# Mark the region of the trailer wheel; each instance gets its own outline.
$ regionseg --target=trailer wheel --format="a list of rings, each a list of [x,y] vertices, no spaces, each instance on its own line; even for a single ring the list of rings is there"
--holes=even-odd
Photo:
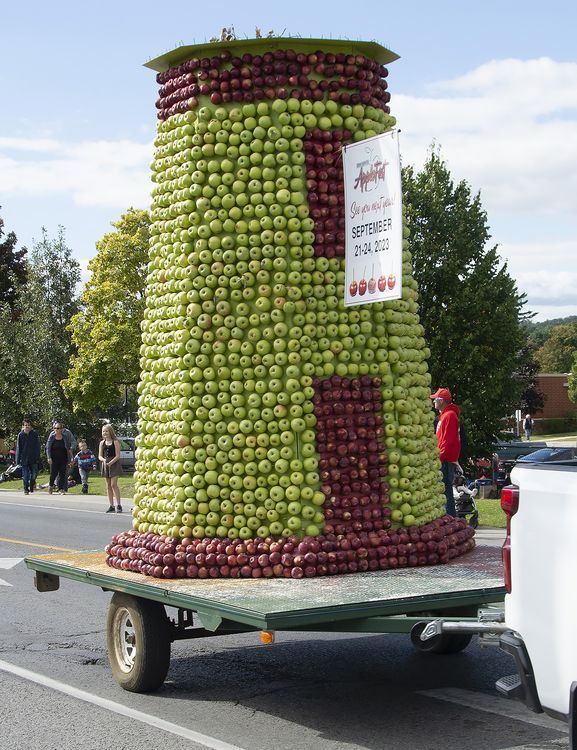
[[[472,634],[468,633],[443,633],[433,637],[425,641],[420,640],[420,636],[427,623],[417,623],[412,629],[410,635],[411,641],[416,650],[423,653],[448,654],[458,653],[466,648],[472,640]]]
[[[156,602],[117,592],[113,596],[108,609],[107,618],[107,642],[109,663],[114,677],[123,689],[133,692],[146,692],[155,690],[163,684],[170,665],[170,636],[168,620],[163,605]]]

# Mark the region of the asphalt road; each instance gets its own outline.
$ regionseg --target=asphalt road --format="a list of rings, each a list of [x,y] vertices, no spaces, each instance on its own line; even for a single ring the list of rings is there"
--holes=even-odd
[[[512,660],[497,650],[473,644],[465,651],[452,657],[416,654],[407,636],[298,633],[279,633],[274,646],[262,646],[256,633],[174,642],[167,683],[156,693],[145,695],[126,693],[114,682],[107,663],[104,626],[109,595],[94,587],[62,579],[59,591],[40,594],[33,588],[33,573],[21,562],[25,556],[62,550],[102,549],[113,534],[130,527],[130,514],[106,514],[107,498],[35,494],[26,497],[13,486],[0,487],[0,750],[101,750],[209,748],[216,750],[433,750],[531,750],[569,747],[565,725],[495,695],[494,680],[513,671]],[[499,544],[503,532],[489,531],[480,535],[486,542]]]

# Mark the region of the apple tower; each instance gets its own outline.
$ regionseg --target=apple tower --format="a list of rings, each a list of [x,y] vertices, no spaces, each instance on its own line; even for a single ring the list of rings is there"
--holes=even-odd
[[[446,562],[474,547],[473,530],[447,515],[433,423],[426,343],[418,312],[418,293],[412,271],[408,227],[403,229],[401,298],[345,307],[345,228],[342,148],[387,131],[396,124],[390,113],[386,66],[398,56],[373,42],[271,38],[181,47],[147,64],[158,72],[158,125],[152,169],[152,220],[145,314],[142,324],[141,369],[133,530],[117,537],[106,547],[108,564],[160,577],[302,577]],[[158,542],[172,550],[168,562],[158,560]]]

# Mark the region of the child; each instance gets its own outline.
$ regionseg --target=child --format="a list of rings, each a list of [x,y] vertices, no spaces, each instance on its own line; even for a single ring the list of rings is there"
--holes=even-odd
[[[88,472],[96,468],[96,456],[88,449],[86,441],[80,440],[78,444],[79,450],[73,460],[74,463],[78,468],[82,484],[82,494],[88,494]]]
[[[478,490],[476,486],[472,489],[466,484],[466,480],[461,471],[457,470],[453,482],[453,492],[456,508],[456,514],[458,518],[466,518],[467,514],[472,514],[468,524],[475,529],[478,525],[478,512],[475,505],[474,500],[477,494]]]

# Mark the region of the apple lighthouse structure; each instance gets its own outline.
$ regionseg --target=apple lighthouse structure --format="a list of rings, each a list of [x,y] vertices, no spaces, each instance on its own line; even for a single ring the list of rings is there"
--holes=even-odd
[[[158,125],[153,163],[152,220],[145,316],[142,325],[141,370],[133,530],[114,537],[106,549],[108,564],[159,577],[302,577],[442,563],[474,547],[473,530],[447,515],[434,429],[424,330],[419,322],[416,281],[412,278],[408,228],[401,228],[402,258],[396,298],[369,301],[369,296],[395,284],[395,274],[376,279],[374,256],[363,261],[371,277],[346,280],[343,151],[394,130],[385,66],[398,56],[375,42],[267,38],[181,47],[147,64],[159,72]]]

